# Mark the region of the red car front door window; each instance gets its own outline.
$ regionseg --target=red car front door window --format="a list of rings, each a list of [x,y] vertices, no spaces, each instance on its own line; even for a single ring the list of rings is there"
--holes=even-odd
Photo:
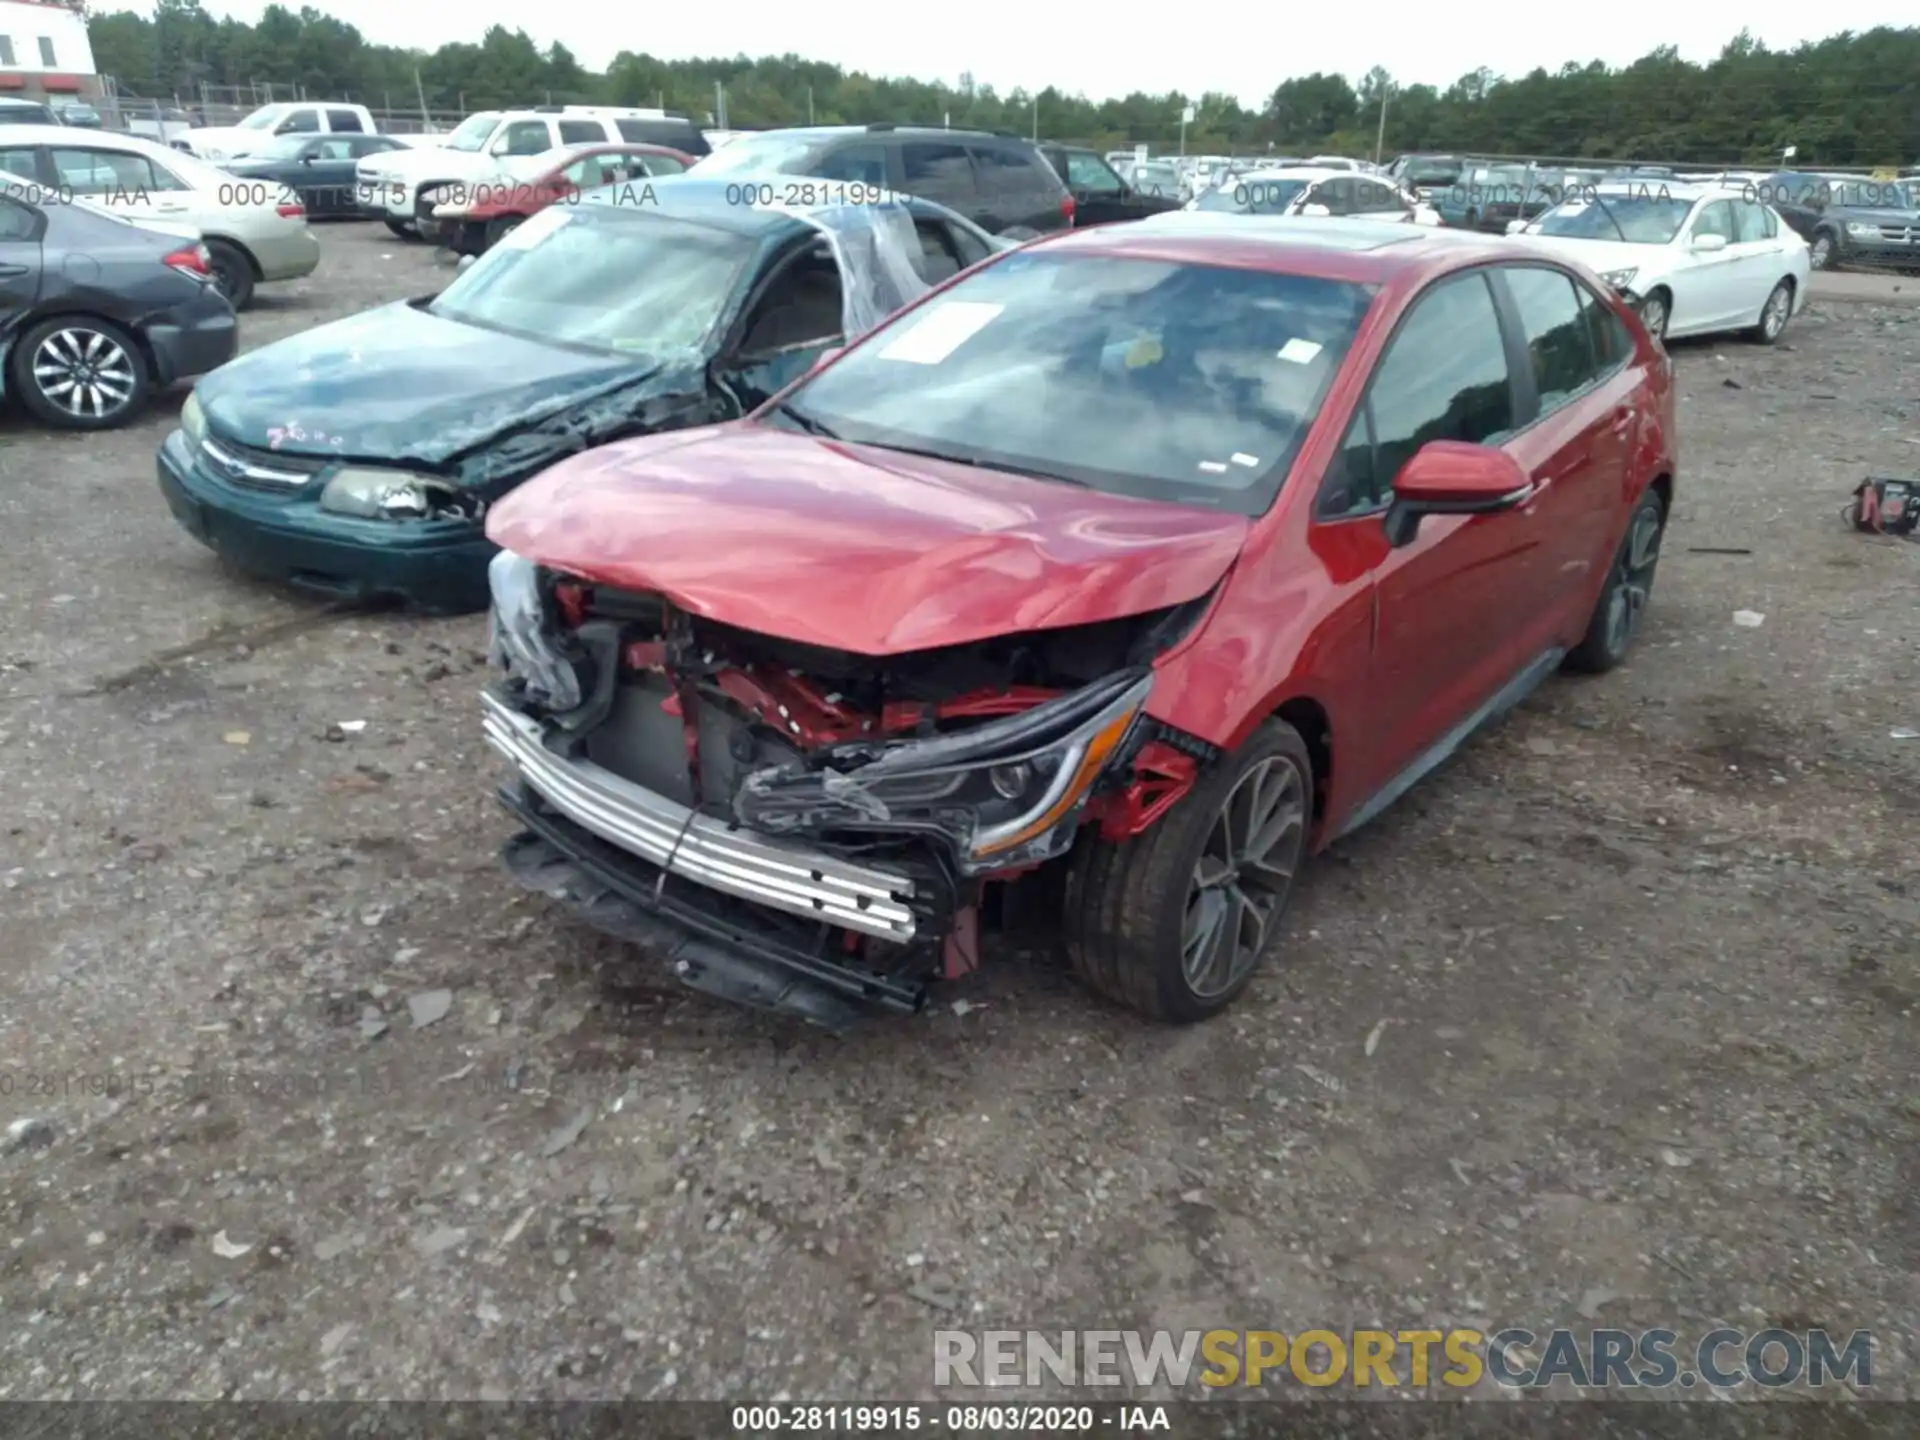
[[[1538,613],[1524,618],[1528,641],[1538,651],[1585,622],[1612,551],[1607,539],[1617,523],[1630,460],[1629,447],[1636,374],[1604,352],[1596,353],[1594,327],[1583,305],[1598,299],[1564,272],[1545,266],[1505,266],[1498,273],[1509,294],[1528,357],[1528,381],[1536,401],[1538,418],[1507,446],[1536,485],[1533,505],[1548,524],[1533,563],[1542,571],[1535,579],[1544,601]]]
[[[1342,778],[1344,799],[1355,801],[1383,787],[1491,695],[1532,657],[1522,655],[1521,620],[1542,600],[1528,552],[1541,541],[1544,522],[1527,508],[1489,515],[1428,517],[1405,547],[1390,547],[1380,517],[1391,498],[1392,477],[1420,446],[1436,438],[1500,444],[1513,430],[1515,397],[1498,312],[1484,273],[1444,277],[1413,302],[1389,341],[1322,488],[1322,516],[1356,532],[1350,539],[1371,573],[1373,620],[1364,699],[1349,714],[1352,764]],[[1352,661],[1324,659],[1351,673]]]

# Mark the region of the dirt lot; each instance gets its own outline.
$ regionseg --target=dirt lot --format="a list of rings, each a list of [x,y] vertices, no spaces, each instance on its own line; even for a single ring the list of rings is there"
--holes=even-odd
[[[1861,475],[1920,473],[1920,309],[1879,281],[1887,300],[1820,300],[1773,352],[1740,343],[1680,346],[1684,472],[1648,632],[1630,666],[1603,681],[1559,680],[1311,874],[1284,955],[1229,1017],[1202,1030],[1147,1029],[1035,963],[1002,965],[924,1015],[838,1041],[708,1003],[503,882],[494,853],[506,833],[477,716],[483,622],[340,615],[227,574],[168,517],[151,466],[176,401],[126,433],[69,439],[0,419],[0,732],[8,806],[0,848],[0,1122],[48,1121],[0,1167],[0,1397],[931,1396],[934,1328],[1643,1324],[1876,1328],[1878,1392],[1910,1396],[1920,1289],[1920,740],[1892,736],[1920,725],[1920,547],[1848,534],[1837,511]],[[243,325],[251,345],[439,283],[430,255],[359,225],[327,228],[317,277],[268,291]]]

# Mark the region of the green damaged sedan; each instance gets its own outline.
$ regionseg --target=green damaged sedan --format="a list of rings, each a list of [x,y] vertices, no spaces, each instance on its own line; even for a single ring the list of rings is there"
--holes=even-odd
[[[201,381],[157,455],[159,487],[181,526],[243,570],[337,600],[400,601],[433,614],[480,610],[488,604],[486,510],[505,493],[559,459],[619,438],[734,419],[757,408],[839,346],[1003,245],[942,206],[900,195],[805,207],[762,204],[772,187],[689,175],[612,188],[540,212],[433,296],[398,302],[280,341],[232,361]]]

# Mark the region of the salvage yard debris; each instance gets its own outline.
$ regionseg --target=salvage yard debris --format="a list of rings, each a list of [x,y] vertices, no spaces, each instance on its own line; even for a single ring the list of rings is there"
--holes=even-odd
[[[1920,479],[1868,478],[1857,487],[1846,513],[1850,524],[1859,531],[1920,541]]]

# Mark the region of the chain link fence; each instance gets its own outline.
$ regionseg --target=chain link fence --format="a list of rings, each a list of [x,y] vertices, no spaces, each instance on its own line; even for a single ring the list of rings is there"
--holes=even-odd
[[[169,141],[193,127],[234,125],[263,105],[306,101],[366,104],[379,132],[390,134],[446,134],[455,128],[468,114],[463,109],[421,109],[400,104],[406,97],[309,96],[303,88],[289,85],[201,86],[196,93],[159,96],[139,93],[110,76],[102,76],[102,95],[97,105],[104,127]]]

